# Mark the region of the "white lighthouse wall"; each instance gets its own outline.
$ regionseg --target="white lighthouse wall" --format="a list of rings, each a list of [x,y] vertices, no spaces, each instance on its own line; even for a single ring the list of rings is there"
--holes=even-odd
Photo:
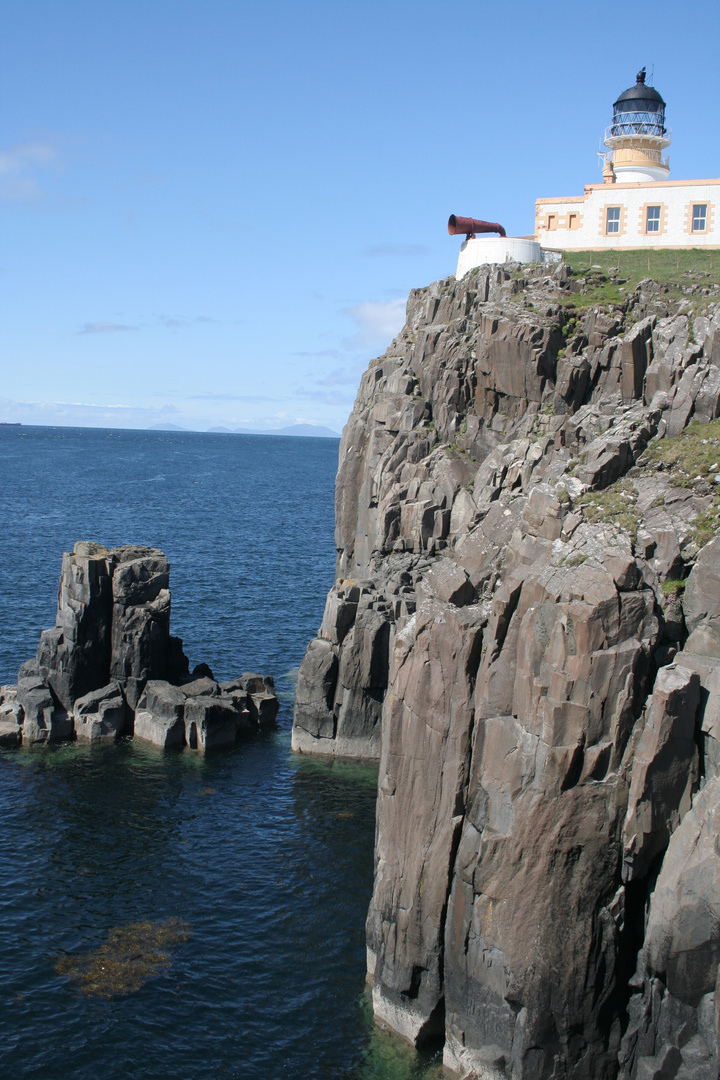
[[[691,181],[661,181],[649,183],[587,185],[583,197],[537,199],[535,236],[543,248],[570,250],[673,248],[720,248],[720,178]],[[692,232],[693,207],[696,203],[707,205],[706,227],[704,232]],[[646,232],[647,206],[661,206],[660,227],[657,232]],[[620,207],[619,232],[607,233],[607,207]]]

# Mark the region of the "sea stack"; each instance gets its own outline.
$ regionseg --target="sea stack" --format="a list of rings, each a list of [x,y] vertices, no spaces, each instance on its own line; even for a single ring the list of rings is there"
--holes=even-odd
[[[246,673],[229,682],[218,683],[205,662],[191,672],[180,639],[170,634],[169,562],[161,550],[132,544],[110,549],[93,542],[78,542],[63,558],[55,625],[42,633],[35,658],[21,665],[17,686],[0,689],[0,746],[27,746],[77,739],[93,742],[113,740],[130,735],[166,749],[183,747],[203,751],[231,746],[242,735],[274,723],[279,708],[272,677]]]

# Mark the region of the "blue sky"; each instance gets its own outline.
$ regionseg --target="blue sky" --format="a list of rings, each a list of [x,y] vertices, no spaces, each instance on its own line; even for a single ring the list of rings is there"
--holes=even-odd
[[[601,179],[596,154],[615,99],[645,64],[668,105],[672,178],[720,176],[720,69],[710,45],[720,40],[720,4],[713,2],[536,3],[316,2],[200,0],[62,0],[5,0],[0,24],[0,421],[139,427],[167,422],[203,430],[212,426],[274,428],[301,421],[342,429],[364,368],[402,325],[406,293],[454,271],[460,239],[447,237],[449,213],[499,220],[515,236],[532,232],[535,197],[582,193],[583,184]]]

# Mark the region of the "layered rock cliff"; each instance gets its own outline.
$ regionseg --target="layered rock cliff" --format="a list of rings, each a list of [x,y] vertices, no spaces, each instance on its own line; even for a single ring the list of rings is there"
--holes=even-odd
[[[367,924],[368,968],[376,1017],[414,1042],[441,1035],[446,1065],[459,1074],[520,1080],[669,1077],[717,1080],[720,1002],[720,538],[720,316],[718,287],[695,282],[674,290],[646,280],[628,294],[593,271],[580,280],[563,264],[554,270],[494,266],[411,293],[405,329],[365,374],[341,443],[336,492],[337,573],[318,636],[310,643],[299,673],[293,736],[295,750],[379,758],[375,878]]]

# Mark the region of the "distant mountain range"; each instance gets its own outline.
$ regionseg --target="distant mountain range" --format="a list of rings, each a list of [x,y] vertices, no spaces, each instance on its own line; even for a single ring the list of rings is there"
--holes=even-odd
[[[242,428],[231,429],[223,426],[218,426],[208,429],[208,433],[257,434],[279,436],[312,437],[334,438],[339,440],[340,434],[331,429],[320,425],[298,423],[278,429],[264,429]],[[185,431],[196,430],[186,428],[170,423],[158,424],[152,425],[151,430],[162,431]]]

